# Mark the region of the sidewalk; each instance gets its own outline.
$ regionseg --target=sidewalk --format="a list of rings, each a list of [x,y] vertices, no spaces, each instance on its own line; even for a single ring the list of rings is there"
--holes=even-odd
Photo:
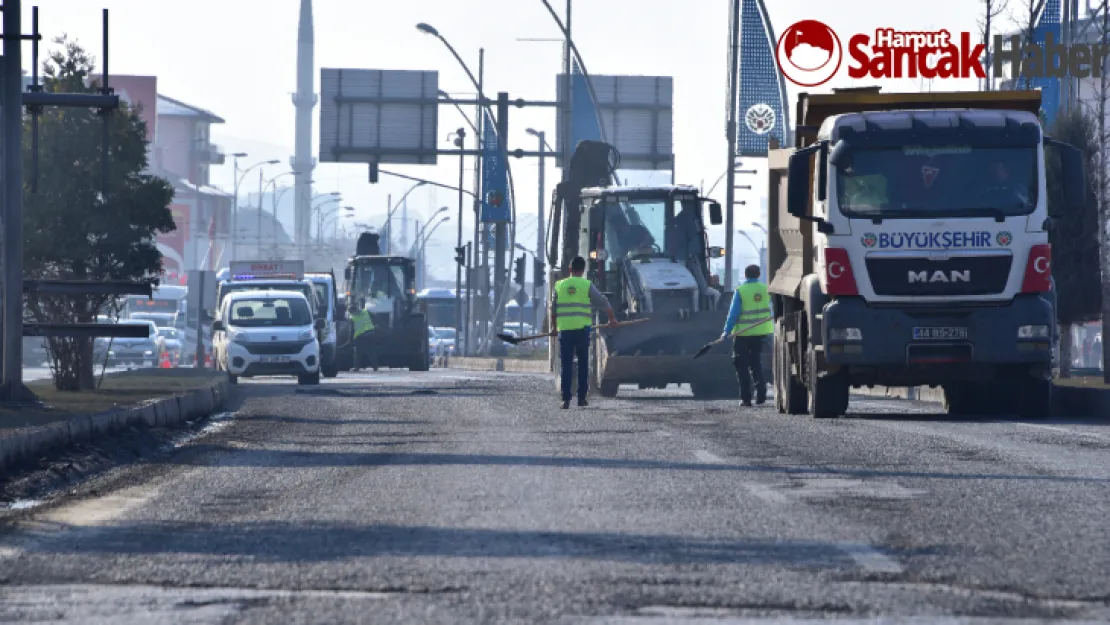
[[[8,467],[20,461],[66,445],[117,432],[133,426],[157,427],[173,426],[185,421],[209,415],[224,405],[229,393],[226,375],[205,369],[180,368],[176,369],[145,369],[105,374],[102,388],[90,391],[62,393],[54,389],[52,379],[31,380],[28,385],[46,406],[42,408],[0,408],[0,475]]]

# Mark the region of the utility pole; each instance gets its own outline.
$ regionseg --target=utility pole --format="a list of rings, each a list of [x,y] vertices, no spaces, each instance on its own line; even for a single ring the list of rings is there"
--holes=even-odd
[[[540,130],[537,134],[539,141],[538,201],[537,208],[537,243],[535,259],[537,269],[541,268],[542,260],[545,256],[545,218],[544,205],[546,200],[545,195],[545,169],[546,141],[544,132]],[[536,319],[536,331],[538,332],[546,299],[543,295],[543,290],[538,286],[540,275],[534,275],[533,302]]]
[[[730,60],[729,65],[728,92],[729,97],[726,129],[727,143],[726,197],[725,204],[726,215],[725,266],[724,289],[727,294],[733,287],[734,247],[734,233],[735,168],[737,133],[738,79],[740,20],[740,0],[732,0],[730,12],[731,21],[729,34],[730,38],[729,47]]]
[[[263,211],[263,207],[264,173],[260,167],[259,174],[259,186],[257,224],[257,249],[255,254],[255,258],[262,259],[263,223],[262,215]]]
[[[456,132],[455,146],[459,148],[459,164],[458,201],[457,248],[461,248],[463,244],[464,180],[465,156],[464,150],[466,133],[464,128],[459,128]],[[456,309],[455,322],[457,347],[461,347],[458,338],[463,329],[462,314],[462,275],[463,267],[461,263],[456,262]]]
[[[507,266],[506,261],[506,248],[508,244],[508,222],[500,221],[495,224],[494,287],[494,297],[495,313],[493,323],[493,332],[500,332],[503,328],[505,315]],[[505,160],[505,165],[507,168],[507,146],[509,103],[508,92],[499,92],[497,96],[497,133],[499,157]],[[506,355],[506,349],[504,343],[489,341],[491,355]],[[504,201],[509,201],[510,194],[506,188],[504,195]]]
[[[477,142],[480,148],[475,157],[475,175],[474,234],[468,280],[469,297],[472,310],[467,335],[469,345],[476,348],[481,344],[477,341],[480,332],[474,328],[480,327],[484,332],[486,323],[489,319],[488,310],[488,269],[486,261],[486,247],[480,235],[486,230],[481,226],[481,213],[483,194],[482,182],[484,134],[486,119],[484,101],[484,48],[480,48],[477,76],[478,88],[475,123],[477,127]],[[485,273],[483,280],[478,278],[479,265]],[[474,342],[468,338],[474,334]],[[479,293],[481,288],[481,297],[476,297]]]

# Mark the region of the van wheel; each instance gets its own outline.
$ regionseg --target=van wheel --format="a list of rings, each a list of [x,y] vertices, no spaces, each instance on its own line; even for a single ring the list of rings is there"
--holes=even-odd
[[[299,385],[315,385],[319,384],[320,380],[320,372],[318,371],[314,373],[307,375],[301,375],[297,376]]]
[[[330,364],[332,365],[322,366],[322,373],[325,378],[333,378],[337,377],[339,371],[335,364]]]
[[[238,383],[238,376],[233,374],[228,374],[228,383],[231,385],[237,385]]]

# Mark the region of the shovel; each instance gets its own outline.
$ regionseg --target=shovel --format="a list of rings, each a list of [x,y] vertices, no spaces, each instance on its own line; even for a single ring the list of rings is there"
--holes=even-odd
[[[551,332],[549,333],[539,334],[520,337],[516,337],[506,333],[499,333],[495,336],[503,341],[515,345],[519,344],[526,341],[557,336],[557,332]],[[595,330],[615,328],[644,322],[648,321],[648,318],[641,318],[632,320],[620,322],[604,324],[593,326]]]
[[[764,318],[740,329],[739,331],[722,336],[702,346],[695,354],[692,358],[696,359],[702,356],[715,346],[723,342],[735,334],[745,331],[772,320],[771,318]]]

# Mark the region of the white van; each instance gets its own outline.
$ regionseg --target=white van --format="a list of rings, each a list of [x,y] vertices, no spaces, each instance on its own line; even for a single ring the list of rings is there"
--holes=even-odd
[[[305,274],[306,279],[312,283],[315,289],[317,309],[316,314],[318,318],[323,318],[326,322],[326,328],[320,333],[321,345],[321,370],[324,377],[333,378],[339,373],[336,358],[337,336],[335,319],[338,298],[337,287],[333,272],[328,272],[313,272]]]
[[[300,291],[250,290],[229,293],[222,302],[219,317],[213,324],[213,340],[215,367],[227,372],[232,385],[241,377],[294,375],[300,384],[318,384],[320,379],[320,346],[316,333],[325,326],[325,321],[315,319],[307,298]]]

